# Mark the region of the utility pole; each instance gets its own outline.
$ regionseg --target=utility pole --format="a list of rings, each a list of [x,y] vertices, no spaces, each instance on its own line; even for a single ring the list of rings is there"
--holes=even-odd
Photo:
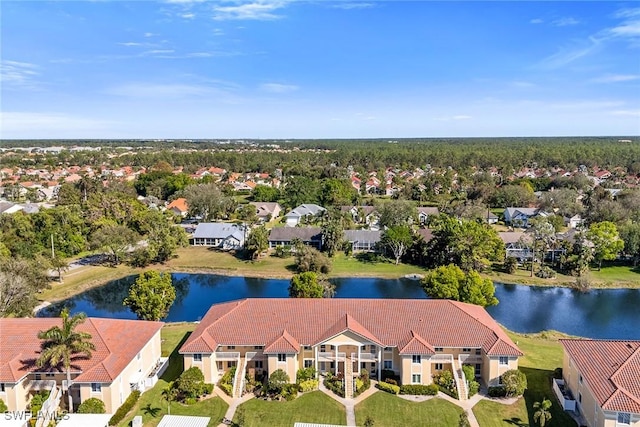
[[[53,236],[53,232],[51,235],[51,254],[53,260],[55,257],[54,241]]]

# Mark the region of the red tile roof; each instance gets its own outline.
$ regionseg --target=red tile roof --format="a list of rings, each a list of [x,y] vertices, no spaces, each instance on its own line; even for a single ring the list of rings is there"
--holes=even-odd
[[[425,340],[419,335],[412,330],[410,333],[411,337],[409,341],[403,347],[399,349],[399,354],[425,354],[430,355],[435,354],[435,349]]]
[[[285,353],[297,353],[300,347],[300,343],[288,333],[285,328],[282,333],[282,334],[276,337],[265,347],[263,352],[266,354]]]
[[[301,345],[316,345],[331,337],[348,330],[368,340],[386,347],[410,348],[455,347],[483,348],[489,355],[519,356],[523,354],[490,315],[481,307],[454,301],[443,300],[377,299],[291,299],[264,298],[260,299],[248,299],[213,305],[180,350],[181,353],[215,352],[218,345],[269,345],[286,330]]]
[[[78,327],[79,331],[87,332],[92,335],[92,341],[96,348],[90,359],[73,361],[72,372],[82,372],[74,381],[81,382],[112,382],[147,343],[163,326],[162,322],[93,318],[89,318]],[[0,382],[14,383],[18,381],[30,372],[40,371],[34,364],[41,351],[41,340],[37,338],[38,332],[46,330],[55,325],[61,325],[61,318],[0,318]]]
[[[640,413],[640,341],[620,341],[598,340],[562,339],[561,342],[566,352],[582,376],[584,381],[592,392],[598,403],[604,410],[635,413]]]
[[[171,209],[175,208],[181,212],[187,212],[188,210],[187,202],[185,198],[178,198],[173,201],[167,206],[167,209]]]

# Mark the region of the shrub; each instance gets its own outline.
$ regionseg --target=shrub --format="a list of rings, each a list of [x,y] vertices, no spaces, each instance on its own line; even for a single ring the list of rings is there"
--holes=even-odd
[[[182,373],[176,381],[175,385],[178,395],[178,399],[184,401],[188,398],[198,398],[206,393],[203,372],[197,367],[191,367]]]
[[[325,387],[333,392],[337,395],[342,397],[346,396],[342,385],[342,376],[336,376],[328,372],[323,383]]]
[[[356,388],[354,391],[354,397],[356,397],[366,390],[370,388],[371,381],[370,383],[369,373],[366,369],[362,369],[360,375],[356,379]]]
[[[556,277],[556,273],[550,267],[546,266],[544,266],[544,267],[537,271],[535,274],[537,277],[547,279]]]
[[[8,409],[7,405],[5,403],[1,398],[0,400],[0,413],[3,413],[7,411]]]
[[[102,414],[106,413],[105,405],[103,401],[97,398],[89,398],[80,404],[77,412],[83,414]]]
[[[557,379],[563,379],[563,368],[559,367],[554,370],[554,378]]]
[[[35,394],[34,395],[29,403],[29,410],[33,413],[38,413],[41,409],[43,404],[49,396],[50,391],[40,391]]]
[[[490,386],[492,387],[488,387],[487,394],[491,397],[505,397],[506,395],[506,391],[505,387],[501,386]]]
[[[214,385],[209,383],[205,383],[203,389],[204,395],[208,395],[212,394],[214,387]]]
[[[506,392],[506,396],[513,397],[522,396],[527,387],[527,380],[526,376],[523,372],[516,369],[517,370],[510,370],[506,372],[502,375],[502,382]]]
[[[381,373],[381,380],[384,381],[389,378],[394,379],[397,385],[397,383],[400,379],[399,375],[396,375],[394,371],[392,370],[383,369]]]
[[[222,383],[222,382],[218,384],[219,388],[227,394],[227,395],[232,396],[233,394],[233,388],[232,384],[224,383]]]
[[[462,368],[464,375],[466,380],[470,382],[475,380],[475,370],[473,366],[471,365],[463,365]]]
[[[505,260],[504,265],[505,271],[509,274],[513,274],[516,272],[518,263],[516,258],[514,257],[506,257]]]
[[[135,390],[131,392],[131,393],[122,405],[118,409],[114,415],[111,418],[108,425],[113,426],[119,424],[133,407],[135,405],[141,394],[139,390]]]
[[[306,380],[299,383],[299,387],[301,392],[307,392],[312,391],[318,389],[319,381],[315,379],[308,379],[310,380]]]
[[[296,378],[296,382],[299,383],[309,380],[315,379],[316,377],[316,371],[314,367],[309,367],[307,368],[300,369],[297,371]]]
[[[294,400],[297,396],[299,389],[299,388],[298,384],[284,384],[281,391],[280,395],[286,400],[289,401]]]
[[[197,399],[193,397],[189,397],[185,399],[184,403],[187,405],[195,405],[193,404],[197,403]]]
[[[398,385],[398,381],[392,378],[385,378],[383,382],[394,385]]]
[[[469,384],[469,396],[467,397],[471,397],[478,393],[480,385],[478,382],[474,381],[470,381]]]
[[[378,388],[383,391],[394,394],[398,395],[400,391],[400,387],[386,382],[379,382],[377,385]]]
[[[400,386],[400,394],[407,395],[436,395],[438,392],[438,386],[435,384],[424,385],[414,384],[408,384]]]
[[[437,385],[450,391],[455,391],[456,386],[455,385],[455,381],[452,372],[448,370],[444,370],[439,374],[434,376],[434,381]]]
[[[290,379],[287,373],[283,369],[278,369],[273,372],[269,377],[267,386],[267,390],[272,393],[279,394],[283,391],[284,386],[290,382]]]

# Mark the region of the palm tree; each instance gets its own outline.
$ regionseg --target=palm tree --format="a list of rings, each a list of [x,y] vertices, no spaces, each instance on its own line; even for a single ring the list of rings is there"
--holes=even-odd
[[[170,416],[170,403],[176,399],[177,395],[177,391],[175,387],[173,382],[169,382],[167,386],[166,387],[162,389],[162,398],[166,400],[168,404],[168,413]]]
[[[70,372],[72,360],[79,358],[90,358],[96,346],[89,340],[92,338],[89,333],[77,331],[76,328],[85,321],[86,317],[85,313],[80,313],[70,316],[67,308],[61,312],[62,326],[54,326],[45,331],[40,331],[37,337],[43,341],[42,346],[42,350],[39,357],[36,361],[36,366],[41,367],[45,366],[54,367],[62,365],[66,371],[67,379],[68,410],[71,412],[73,407],[70,390],[71,382],[71,374]]]
[[[549,410],[552,406],[552,402],[546,398],[541,402],[535,402],[533,406],[534,409],[537,409],[534,414],[534,421],[539,423],[540,427],[544,427],[547,421],[551,420],[551,414]]]

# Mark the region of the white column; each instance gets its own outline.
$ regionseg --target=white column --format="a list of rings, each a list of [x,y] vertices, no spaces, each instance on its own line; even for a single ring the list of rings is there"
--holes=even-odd
[[[358,353],[357,361],[358,365],[357,374],[359,375],[361,368],[361,346],[359,343],[358,348]]]
[[[335,345],[335,372],[333,373],[337,374],[338,372],[338,352],[339,345]]]
[[[378,358],[377,362],[378,374],[378,381],[381,381],[381,371],[383,367],[382,352],[382,347],[378,346]]]
[[[318,353],[318,345],[314,346],[314,361],[316,373],[316,375],[317,377],[319,373],[318,368],[319,370]]]

